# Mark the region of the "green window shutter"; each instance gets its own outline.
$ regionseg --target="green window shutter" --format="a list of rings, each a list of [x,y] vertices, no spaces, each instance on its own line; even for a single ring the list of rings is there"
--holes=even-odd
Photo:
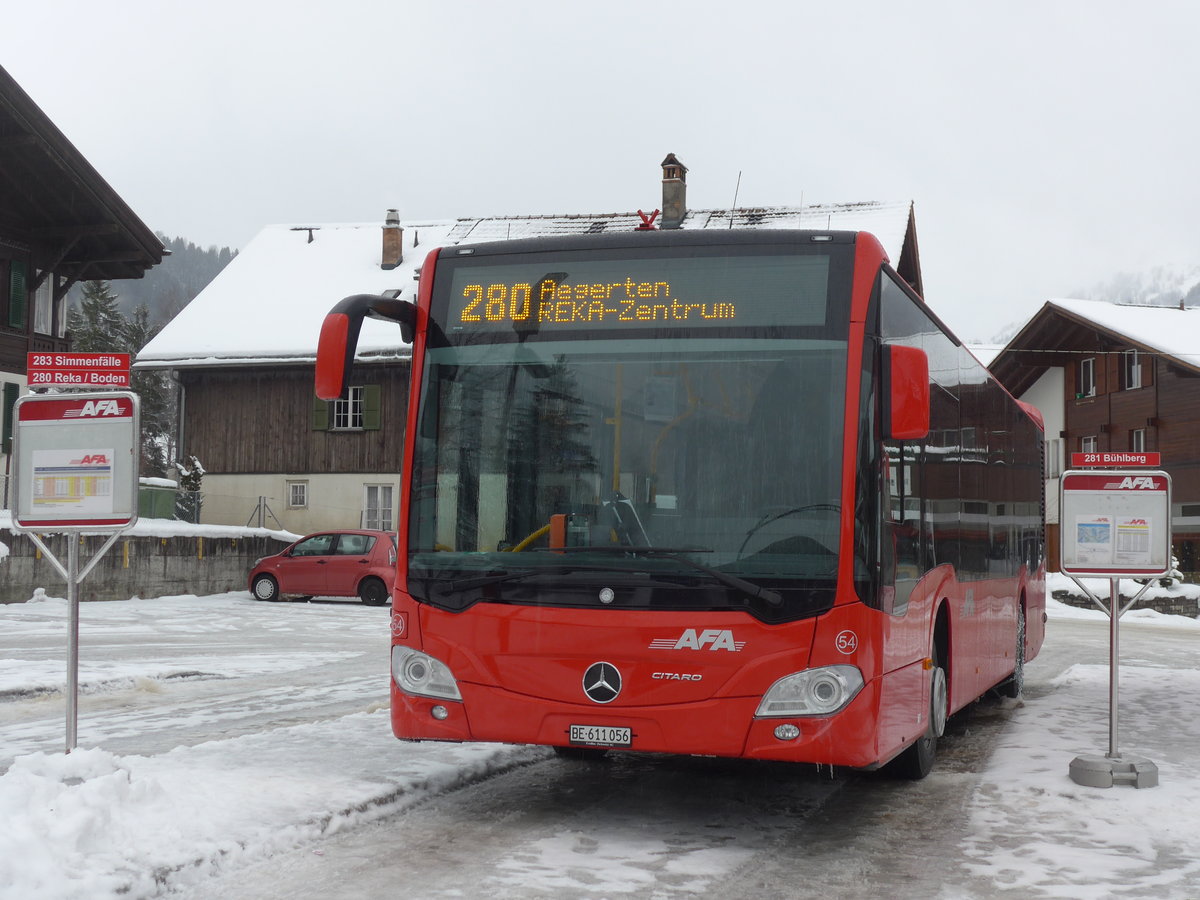
[[[25,263],[17,260],[12,260],[10,271],[9,314],[9,326],[14,328],[25,329],[27,325],[27,316],[28,298]]]
[[[312,430],[328,431],[330,420],[329,403],[314,395],[312,411]]]
[[[379,430],[381,426],[381,385],[364,385],[363,390],[363,430]]]
[[[3,409],[3,427],[2,438],[3,452],[11,455],[14,429],[14,406],[19,394],[20,386],[14,383],[5,383],[3,387],[3,395],[2,399]]]

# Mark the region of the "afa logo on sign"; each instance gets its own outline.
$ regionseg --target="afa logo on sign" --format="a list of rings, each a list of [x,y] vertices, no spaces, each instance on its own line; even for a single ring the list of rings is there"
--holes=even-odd
[[[81,408],[68,410],[63,414],[64,418],[89,418],[103,416],[120,416],[127,413],[122,409],[120,401],[115,399],[89,400]]]
[[[1139,489],[1154,490],[1158,488],[1158,482],[1153,476],[1126,476],[1118,486],[1119,490]]]
[[[73,460],[71,465],[109,465],[109,459],[107,454],[99,453],[101,454],[88,454],[82,457],[78,460]]]

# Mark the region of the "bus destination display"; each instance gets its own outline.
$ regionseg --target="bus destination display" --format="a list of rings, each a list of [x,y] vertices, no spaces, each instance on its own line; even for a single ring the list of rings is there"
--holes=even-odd
[[[829,256],[811,255],[594,260],[557,264],[558,271],[526,262],[495,265],[465,265],[456,269],[450,290],[445,327],[450,332],[503,329],[534,329],[702,328],[708,326],[820,326],[825,324],[829,274]]]

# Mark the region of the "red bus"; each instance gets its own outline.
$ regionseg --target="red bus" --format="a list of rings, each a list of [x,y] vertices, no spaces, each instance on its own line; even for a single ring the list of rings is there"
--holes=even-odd
[[[411,389],[401,493],[400,552],[392,615],[391,714],[394,734],[401,739],[534,743],[577,757],[621,750],[787,760],[926,775],[948,717],[992,689],[1019,693],[1025,661],[1037,654],[1044,636],[1042,431],[1035,414],[1007,394],[890,267],[878,240],[863,232],[663,230],[481,243],[433,250],[421,269],[416,303],[361,294],[336,305],[322,326],[316,393],[329,400],[342,394],[363,316],[395,320],[412,346]]]

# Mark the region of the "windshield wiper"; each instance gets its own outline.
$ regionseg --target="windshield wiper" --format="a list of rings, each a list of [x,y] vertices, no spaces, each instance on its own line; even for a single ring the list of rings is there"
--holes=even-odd
[[[601,545],[599,546],[571,546],[559,548],[535,548],[535,552],[594,552],[635,556],[650,556],[676,561],[708,575],[719,583],[765,602],[774,607],[782,607],[783,599],[781,594],[739,577],[692,560],[680,554],[714,552],[709,548],[678,548],[647,546],[613,545]]]

